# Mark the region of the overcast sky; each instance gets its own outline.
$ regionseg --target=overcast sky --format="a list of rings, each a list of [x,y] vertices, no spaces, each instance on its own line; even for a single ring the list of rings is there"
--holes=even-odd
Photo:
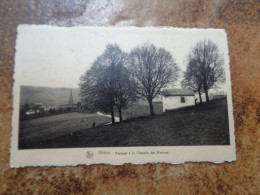
[[[198,41],[207,40],[211,40],[219,46],[220,52],[224,54],[226,70],[229,75],[228,68],[228,51],[226,34],[224,30],[206,29],[194,29],[160,28],[150,28],[122,27],[118,28],[98,27],[57,27],[29,25],[22,25],[18,27],[18,37],[16,46],[15,69],[15,78],[16,82],[22,85],[27,85],[53,87],[62,87],[77,88],[79,83],[79,78],[85,71],[89,69],[96,57],[102,54],[105,48],[106,44],[113,43],[117,43],[124,51],[128,52],[135,47],[148,41],[158,47],[162,47],[170,51],[177,63],[183,71],[186,69],[185,59],[190,50]],[[176,86],[179,87],[179,81]]]

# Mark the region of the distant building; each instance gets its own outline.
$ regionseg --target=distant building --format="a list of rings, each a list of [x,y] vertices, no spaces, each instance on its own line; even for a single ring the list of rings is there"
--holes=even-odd
[[[209,100],[212,101],[210,100],[224,98],[226,97],[226,92],[222,91],[215,91],[213,90],[209,92],[208,97],[209,95]],[[202,93],[201,96],[202,102],[206,102],[206,97],[205,93]],[[196,102],[199,103],[200,103],[199,95],[197,94],[195,94],[195,99],[199,100]]]
[[[59,110],[62,112],[74,112],[78,111],[78,104],[80,103],[75,104],[73,103],[73,99],[72,90],[70,90],[70,94],[68,104],[61,105],[59,106]]]
[[[73,99],[72,92],[72,88],[70,91],[70,97],[68,103],[68,105],[73,105]]]
[[[171,110],[195,105],[195,94],[193,90],[191,89],[164,89],[162,92],[163,111],[164,112],[168,110]]]
[[[36,111],[32,109],[30,109],[24,113],[27,115],[32,115],[36,114]]]
[[[212,94],[213,98],[211,99],[217,99],[226,97],[226,93],[223,91],[218,91]]]

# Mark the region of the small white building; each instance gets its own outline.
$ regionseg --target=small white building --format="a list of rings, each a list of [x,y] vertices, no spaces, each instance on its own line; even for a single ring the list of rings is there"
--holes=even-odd
[[[32,110],[34,109],[30,109],[24,113],[27,115],[31,115],[36,114],[36,111]]]
[[[167,110],[172,110],[176,109],[195,105],[195,94],[193,90],[191,89],[166,89],[162,91],[162,95],[163,111],[164,112]]]

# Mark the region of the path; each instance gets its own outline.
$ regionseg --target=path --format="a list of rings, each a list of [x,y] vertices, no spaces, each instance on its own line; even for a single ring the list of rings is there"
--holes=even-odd
[[[111,121],[111,115],[107,115],[100,112],[97,112],[98,115],[110,118]],[[119,117],[114,117],[115,121],[115,122],[119,122],[120,121]],[[113,123],[111,122],[107,123],[104,125],[109,125]]]

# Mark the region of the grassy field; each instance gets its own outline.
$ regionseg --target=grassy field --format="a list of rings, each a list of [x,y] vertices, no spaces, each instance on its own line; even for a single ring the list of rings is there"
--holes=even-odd
[[[57,115],[28,120],[20,121],[19,140],[19,149],[27,148],[28,145],[39,144],[44,140],[48,139],[52,139],[66,135],[71,134],[74,132],[82,130],[88,128],[92,128],[92,123],[94,120],[97,126],[103,124],[110,122],[110,118],[109,118],[95,114],[89,114],[79,113],[73,112],[75,113],[69,113]]]
[[[136,104],[138,105],[134,105],[129,108],[122,111],[123,118],[124,120],[129,119],[135,118],[143,116],[149,116],[150,114],[150,110],[148,105],[140,105]],[[153,103],[154,110],[155,114],[162,114],[163,112],[163,110],[162,103]]]
[[[37,141],[24,143],[22,148],[57,148],[80,147],[107,147],[130,146],[177,146],[200,145],[229,145],[229,134],[227,108],[226,101],[222,100],[211,104],[174,111],[167,112],[159,115],[134,118],[113,125],[101,126],[94,128],[86,128],[82,130],[76,130],[68,134],[58,136],[37,142]],[[129,113],[129,118],[132,118]]]

